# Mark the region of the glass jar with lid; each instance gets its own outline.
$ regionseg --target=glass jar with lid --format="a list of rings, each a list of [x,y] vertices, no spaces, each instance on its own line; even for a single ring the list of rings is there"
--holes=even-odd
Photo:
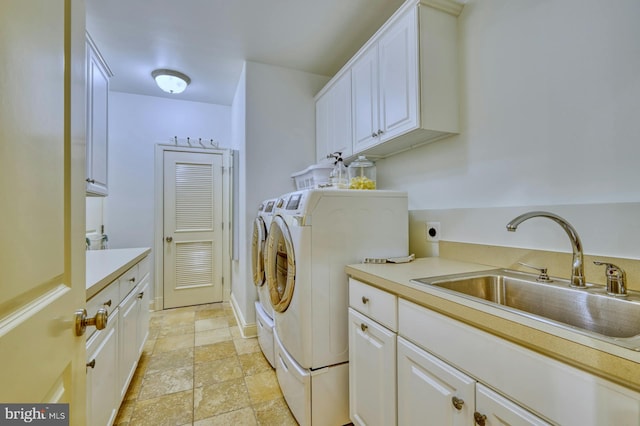
[[[350,163],[349,168],[350,183],[349,188],[352,189],[376,189],[376,168],[375,164],[364,156],[359,156],[357,159]]]

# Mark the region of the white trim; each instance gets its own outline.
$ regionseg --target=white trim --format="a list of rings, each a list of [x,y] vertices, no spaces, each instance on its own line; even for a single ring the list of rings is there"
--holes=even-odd
[[[234,294],[232,293],[230,297],[230,304],[235,317],[241,334],[243,338],[250,338],[258,336],[257,329],[257,323],[246,323],[246,321],[242,314],[242,311],[238,305]]]
[[[175,151],[222,155],[223,172],[222,193],[223,206],[222,220],[224,224],[222,233],[223,237],[222,248],[222,276],[223,280],[222,301],[228,301],[231,293],[231,238],[230,233],[232,228],[231,217],[232,172],[231,165],[232,152],[227,149],[215,149],[179,146],[163,144],[156,144],[155,148],[154,181],[154,241],[153,246],[155,263],[154,268],[154,291],[155,297],[153,303],[155,310],[162,310],[164,301],[163,292],[163,255],[164,251],[163,236],[163,161],[165,151]]]

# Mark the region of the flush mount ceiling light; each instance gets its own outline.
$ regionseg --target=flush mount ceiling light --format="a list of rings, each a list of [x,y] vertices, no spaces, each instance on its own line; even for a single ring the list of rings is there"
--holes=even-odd
[[[153,71],[151,74],[159,88],[168,93],[177,94],[182,93],[191,82],[190,78],[186,75],[177,71],[166,69],[159,69]]]

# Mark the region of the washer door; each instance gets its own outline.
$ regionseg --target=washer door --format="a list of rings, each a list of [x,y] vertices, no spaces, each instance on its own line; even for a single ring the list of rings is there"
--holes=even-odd
[[[254,221],[252,240],[252,258],[253,280],[254,284],[259,287],[263,285],[265,281],[264,258],[264,250],[267,231],[265,223],[262,217],[258,216]]]
[[[270,227],[266,245],[266,275],[269,291],[271,303],[275,312],[283,312],[287,310],[291,301],[293,295],[295,284],[295,255],[293,245],[288,227],[284,220],[279,214],[274,217]]]

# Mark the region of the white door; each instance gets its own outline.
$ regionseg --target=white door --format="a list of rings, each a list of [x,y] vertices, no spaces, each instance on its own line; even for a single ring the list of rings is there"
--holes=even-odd
[[[397,395],[398,425],[413,425],[420,424],[461,426],[474,424],[473,418],[475,405],[475,380],[432,355],[412,344],[401,337],[397,339],[397,381],[398,391]]]
[[[417,21],[416,8],[413,8],[382,35],[379,42],[380,116],[382,133],[379,138],[384,141],[418,127],[418,68]]]
[[[522,426],[549,426],[550,424],[529,411],[495,392],[483,385],[478,383],[476,386],[476,411],[473,413],[477,424],[484,422],[486,426],[497,426],[501,425]]]
[[[0,402],[5,403],[70,403],[70,424],[81,425],[85,423],[86,394],[85,337],[75,336],[74,312],[86,305],[84,235],[85,213],[85,125],[84,4],[80,0],[3,0],[0,6],[0,204],[0,391]]]
[[[223,171],[221,154],[171,151],[164,151],[164,309],[169,308],[222,301],[222,218],[222,185]]]
[[[378,47],[376,43],[368,49],[353,65],[351,75],[352,80],[353,136],[353,153],[359,152],[371,146],[376,145],[379,141],[378,131],[381,130],[379,119],[379,92],[378,59]]]
[[[349,393],[350,419],[357,425],[369,425],[392,426],[396,424],[396,334],[349,307]]]

